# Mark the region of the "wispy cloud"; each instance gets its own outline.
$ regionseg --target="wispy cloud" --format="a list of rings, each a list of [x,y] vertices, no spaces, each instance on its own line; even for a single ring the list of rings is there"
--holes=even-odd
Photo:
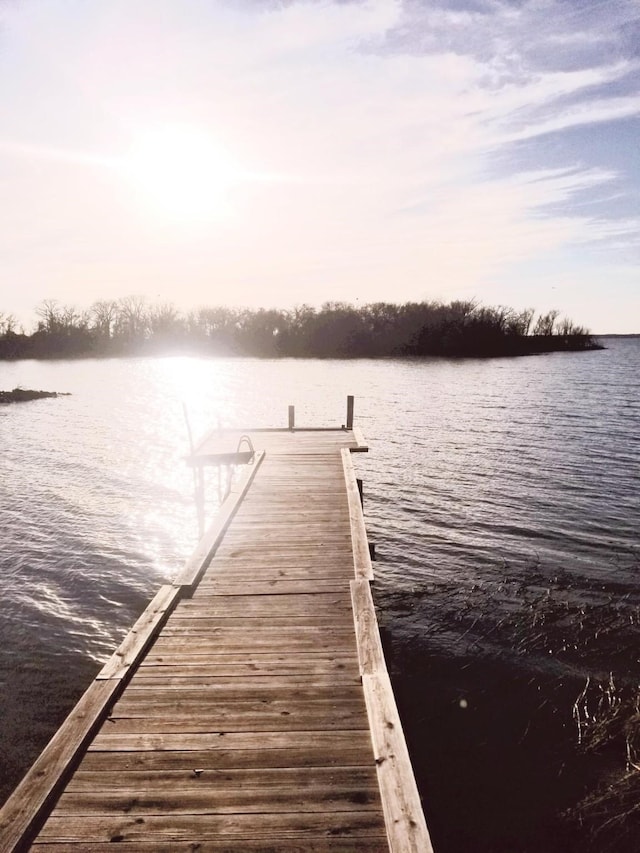
[[[28,0],[6,13],[0,40],[0,136],[13,143],[0,145],[0,179],[14,212],[0,214],[0,246],[14,274],[29,279],[29,267],[10,240],[28,219],[26,194],[41,190],[33,240],[46,247],[65,240],[82,244],[81,260],[68,251],[46,271],[46,251],[32,279],[74,286],[94,269],[102,282],[107,268],[114,287],[130,293],[136,276],[151,279],[166,299],[179,279],[185,300],[198,301],[208,279],[233,280],[233,298],[248,302],[318,301],[347,291],[368,298],[415,298],[489,292],[513,270],[533,284],[542,258],[583,258],[598,244],[594,264],[606,274],[621,252],[636,252],[637,217],[629,213],[639,190],[629,145],[608,145],[615,155],[601,154],[623,125],[640,115],[639,56],[632,34],[640,27],[640,10],[635,0],[584,3],[558,0],[424,2],[387,0],[257,3],[151,0],[40,4]],[[95,177],[90,205],[103,228],[85,216],[89,169],[75,182],[45,170],[37,183],[9,161],[18,153],[81,151],[86,163],[120,157],[136,132],[155,122],[190,122],[214,134],[258,180],[236,188],[229,220],[208,234],[158,233],[127,208],[126,190]],[[567,307],[583,322],[573,288],[567,288]],[[183,284],[186,245],[191,253],[191,283]],[[510,288],[500,301],[520,301]],[[108,223],[109,252],[106,258],[104,223]]]

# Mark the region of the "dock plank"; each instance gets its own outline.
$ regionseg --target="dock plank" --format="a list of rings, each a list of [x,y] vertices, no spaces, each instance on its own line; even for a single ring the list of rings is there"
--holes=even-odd
[[[228,838],[212,841],[198,841],[196,850],[200,853],[277,853],[334,853],[388,853],[389,847],[386,835],[342,839],[334,837],[328,838],[320,838],[306,835],[303,840],[296,838],[285,838],[271,834],[268,841],[261,839],[244,839],[235,840]],[[150,842],[137,840],[135,850],[141,853],[194,853],[194,842],[190,840],[163,842],[156,840]],[[52,843],[36,843],[29,849],[39,853],[76,853],[79,846],[75,843],[54,842]],[[94,853],[113,853],[113,844],[109,842],[92,842],[90,850]]]
[[[53,814],[45,824],[39,836],[40,841],[68,842],[80,838],[89,843],[111,842],[132,843],[148,840],[179,842],[196,838],[202,841],[218,841],[225,838],[240,840],[264,840],[274,836],[304,841],[305,836],[353,838],[379,837],[384,828],[383,818],[372,812],[363,810],[356,812],[261,813],[254,814],[238,813],[231,815],[199,814],[172,814],[164,815],[148,814],[143,818],[131,816],[83,815]]]
[[[198,774],[191,770],[165,771],[127,770],[126,781],[126,792],[146,790],[173,790],[179,787],[196,787],[219,793],[248,789],[253,791],[268,788],[309,792],[317,788],[326,789],[333,785],[342,790],[373,789],[378,794],[376,771],[374,767],[305,767],[301,768],[255,768],[247,770],[208,770]],[[66,788],[67,792],[83,792],[92,793],[98,790],[120,791],[122,780],[121,772],[78,770]]]
[[[144,786],[137,777],[127,789],[120,782],[111,790],[102,786],[81,792],[73,791],[65,793],[60,799],[57,810],[60,815],[107,815],[111,813],[132,814],[223,814],[279,812],[380,812],[380,800],[378,784],[376,777],[367,785],[338,785],[333,781],[327,785],[304,789],[299,786],[279,787],[274,784],[252,788],[233,789],[228,787],[210,786],[199,777],[191,784],[185,781],[172,787],[156,786],[146,781]]]
[[[367,717],[364,709],[343,704],[325,708],[283,705],[251,711],[241,709],[209,711],[203,708],[180,712],[180,708],[149,709],[148,714],[135,716],[123,711],[121,716],[110,717],[112,735],[128,734],[137,735],[210,733],[214,731],[225,733],[282,731],[283,725],[283,715],[286,715],[286,726],[289,731],[303,731],[329,729],[336,724],[345,730],[360,730],[367,725]]]

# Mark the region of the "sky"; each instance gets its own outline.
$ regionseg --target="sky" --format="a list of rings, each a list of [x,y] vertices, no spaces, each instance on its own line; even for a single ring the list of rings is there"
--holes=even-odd
[[[97,300],[137,295],[186,310],[211,304],[285,308],[304,303],[475,299],[484,304],[553,309],[600,334],[640,332],[640,0],[434,0],[328,0],[280,2],[233,0],[0,0],[0,311],[30,326],[43,299],[86,308]]]

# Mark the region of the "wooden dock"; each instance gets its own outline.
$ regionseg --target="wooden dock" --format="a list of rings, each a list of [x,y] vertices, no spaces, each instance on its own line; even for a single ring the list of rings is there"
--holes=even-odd
[[[350,851],[411,851],[429,853],[432,849],[384,659],[370,589],[372,568],[351,452],[366,449],[348,417],[348,428],[313,430],[289,429],[214,433],[194,449],[191,462],[199,469],[251,451],[239,479],[178,578],[162,588],[0,812],[0,851],[110,851],[116,841],[127,849],[159,853],[179,851]]]

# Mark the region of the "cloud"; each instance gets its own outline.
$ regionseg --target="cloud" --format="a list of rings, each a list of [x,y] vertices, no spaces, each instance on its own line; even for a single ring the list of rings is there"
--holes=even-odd
[[[49,297],[59,283],[96,278],[126,292],[138,291],[136,280],[162,281],[166,298],[177,280],[186,299],[200,295],[207,280],[232,280],[237,299],[276,302],[286,299],[321,301],[347,288],[380,298],[418,298],[436,286],[442,296],[481,289],[530,263],[600,244],[601,266],[622,247],[635,252],[635,216],[619,214],[637,187],[632,176],[632,152],[620,145],[616,162],[603,162],[600,141],[640,113],[638,58],[625,34],[639,24],[640,12],[632,0],[588,4],[543,0],[437,3],[392,0],[270,3],[149,0],[43,4],[26,1],[7,12],[0,38],[0,180],[13,214],[0,215],[0,244],[15,274],[47,283]],[[99,165],[124,155],[136,134],[152,124],[191,123],[212,133],[259,179],[235,188],[228,221],[191,234],[146,223],[128,203],[127,188]],[[561,141],[582,132],[580,153],[565,153]],[[37,178],[16,162],[37,159]],[[38,267],[24,260],[30,249]],[[257,280],[269,287],[256,292]]]

